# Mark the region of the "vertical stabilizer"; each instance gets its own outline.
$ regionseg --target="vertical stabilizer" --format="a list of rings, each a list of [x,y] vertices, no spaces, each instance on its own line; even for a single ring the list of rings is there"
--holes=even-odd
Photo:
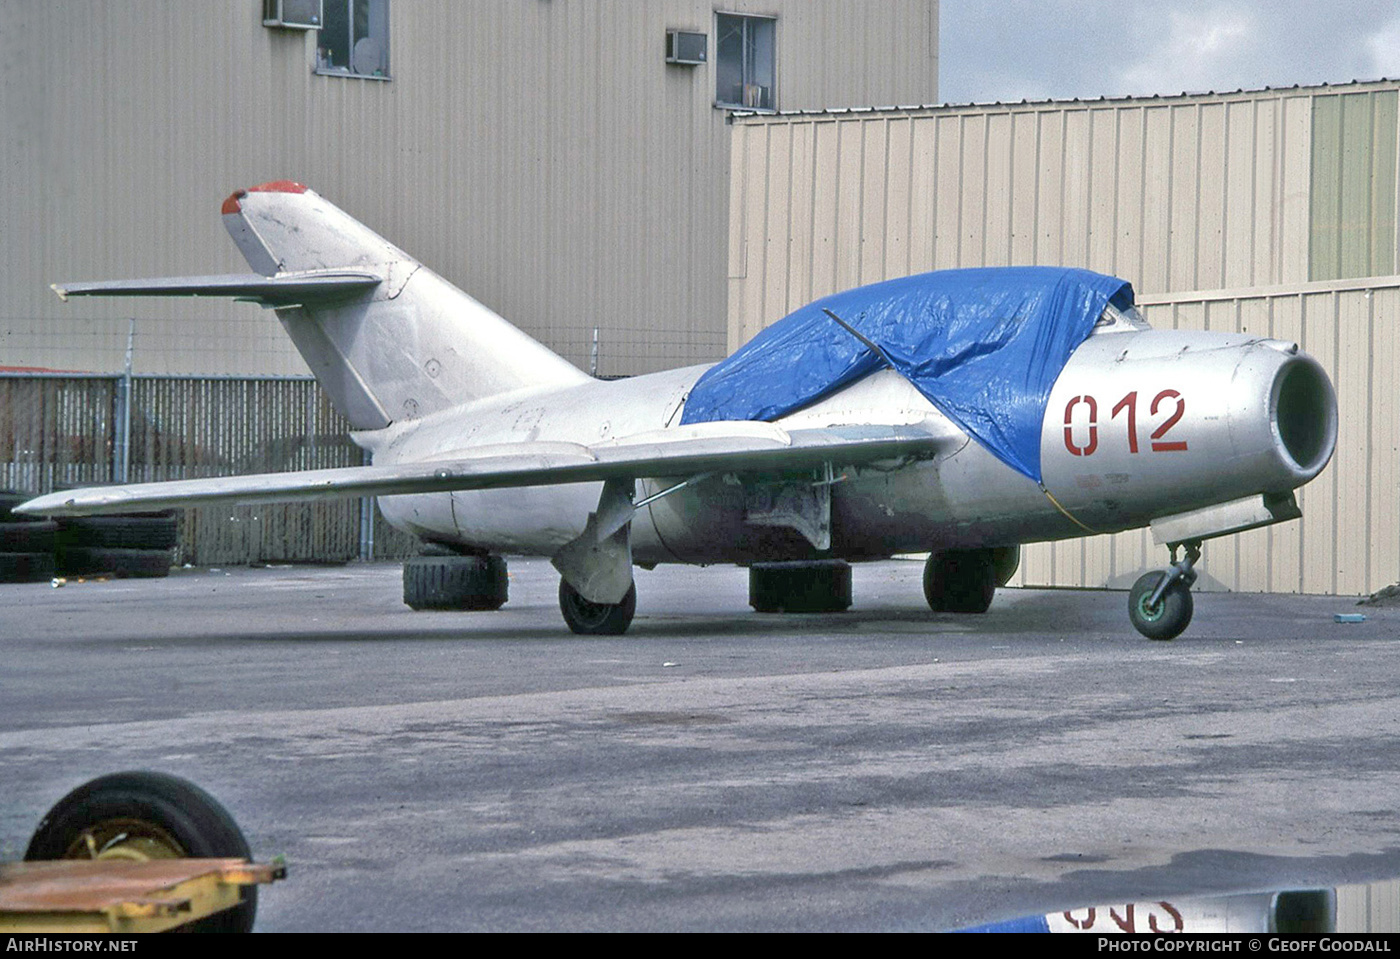
[[[588,380],[587,375],[306,187],[290,181],[276,181],[233,193],[222,206],[225,226],[252,268],[263,275],[354,269],[378,274],[383,280],[367,293],[307,298],[301,306],[279,308],[276,312],[294,343],[335,404],[357,429],[375,429],[470,401],[533,386],[563,385]]]

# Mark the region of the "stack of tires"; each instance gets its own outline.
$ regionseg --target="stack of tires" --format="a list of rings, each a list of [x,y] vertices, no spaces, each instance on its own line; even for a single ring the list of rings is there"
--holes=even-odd
[[[56,521],[12,514],[13,508],[37,495],[28,491],[0,490],[0,582],[26,582],[47,581],[57,575],[133,577],[168,577],[178,539],[177,517],[174,510],[91,517],[66,518]]]
[[[28,492],[4,490],[0,492],[0,582],[23,582],[46,581],[54,576],[56,567],[55,554],[58,524],[52,521],[14,515],[10,510],[36,495]]]
[[[817,560],[809,561],[754,563],[749,568],[750,605],[758,613],[809,613],[846,611],[852,604],[852,577],[850,564],[842,560]]]
[[[56,559],[58,572],[63,575],[90,576],[113,576],[119,578],[152,578],[168,576],[173,560],[173,551],[178,541],[177,519],[174,510],[59,519],[56,537]]]
[[[490,611],[500,609],[508,600],[508,575],[505,559],[495,555],[461,555],[451,548],[434,544],[425,544],[422,555],[408,559],[403,566],[403,602],[414,610]]]

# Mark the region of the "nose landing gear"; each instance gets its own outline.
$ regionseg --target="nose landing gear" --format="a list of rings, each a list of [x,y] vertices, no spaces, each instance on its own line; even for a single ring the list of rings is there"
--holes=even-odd
[[[1194,568],[1201,555],[1201,540],[1170,544],[1171,562],[1166,569],[1147,573],[1137,580],[1129,593],[1129,616],[1134,627],[1147,638],[1162,641],[1173,639],[1186,629],[1193,615],[1193,600],[1189,589],[1198,578]],[[1178,561],[1177,554],[1180,547],[1185,547],[1185,557]]]

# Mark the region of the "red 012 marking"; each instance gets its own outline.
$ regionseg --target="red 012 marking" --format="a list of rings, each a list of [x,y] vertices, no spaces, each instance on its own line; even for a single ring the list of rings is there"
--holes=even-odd
[[[1067,403],[1064,414],[1064,444],[1069,453],[1076,456],[1091,456],[1098,448],[1097,400],[1088,394],[1072,397]],[[1150,449],[1154,452],[1187,451],[1187,440],[1165,440],[1166,434],[1182,420],[1186,409],[1186,399],[1175,389],[1166,389],[1156,394],[1149,406],[1150,415],[1157,416],[1165,401],[1172,401],[1174,408],[1166,420],[1150,434]],[[1138,391],[1130,391],[1111,408],[1110,419],[1117,419],[1120,413],[1126,414],[1128,449],[1129,454],[1137,454],[1140,450],[1137,422]],[[1082,446],[1076,443],[1075,408],[1082,403],[1087,407],[1087,440]]]
[[[1073,915],[1079,910],[1066,911],[1061,915],[1073,929],[1084,931],[1099,929],[1108,932],[1110,923],[1120,932],[1133,933],[1150,931],[1156,933],[1185,931],[1186,921],[1181,911],[1170,902],[1159,901],[1155,903],[1144,904],[1147,916],[1146,929],[1139,929],[1141,924],[1138,914],[1137,904],[1126,904],[1121,915],[1115,907],[1106,907],[1107,921],[1099,923],[1099,908],[1088,908],[1082,918]]]
[[[1185,411],[1186,401],[1176,390],[1163,390],[1153,399],[1150,409],[1151,414],[1156,415],[1161,401],[1170,398],[1176,400],[1176,408],[1173,414],[1155,431],[1151,435],[1152,442],[1151,446],[1154,451],[1187,451],[1187,444],[1185,440],[1168,442],[1161,441],[1167,432],[1180,421]]]
[[[1064,432],[1065,444],[1070,453],[1077,456],[1087,456],[1093,454],[1097,447],[1097,402],[1093,397],[1085,395],[1072,398],[1066,406]],[[1086,403],[1088,408],[1088,438],[1084,446],[1076,446],[1074,438],[1073,416],[1075,407],[1082,401]]]

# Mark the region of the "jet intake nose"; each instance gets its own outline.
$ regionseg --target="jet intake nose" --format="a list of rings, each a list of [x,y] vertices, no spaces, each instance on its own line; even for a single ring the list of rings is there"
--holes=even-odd
[[[1270,402],[1270,416],[1275,445],[1284,465],[1295,473],[1300,485],[1316,476],[1330,460],[1336,444],[1338,417],[1335,393],[1325,372],[1317,362],[1305,354],[1292,357],[1278,368],[1273,380]]]

